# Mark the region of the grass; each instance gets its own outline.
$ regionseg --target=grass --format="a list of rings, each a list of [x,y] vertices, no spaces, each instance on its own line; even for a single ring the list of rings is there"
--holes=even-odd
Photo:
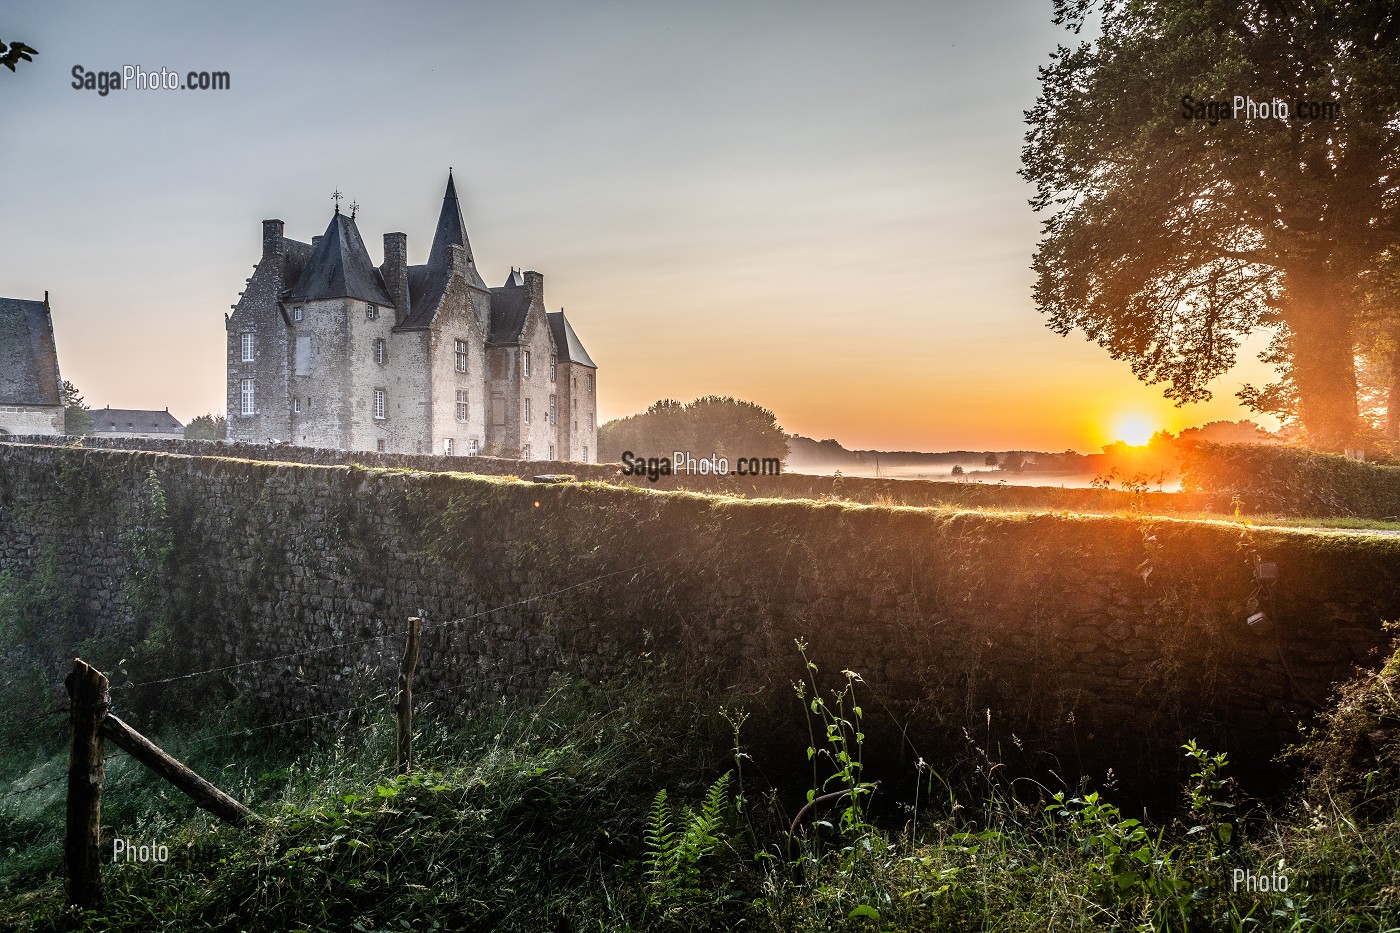
[[[1394,930],[1400,913],[1400,814],[1393,809],[1363,823],[1316,784],[1276,814],[1249,810],[1232,789],[1225,757],[1188,747],[1195,768],[1178,819],[1152,827],[1119,812],[1108,789],[1074,788],[1015,793],[985,768],[980,786],[949,787],[921,760],[919,794],[873,822],[868,803],[877,790],[860,777],[860,678],[850,675],[836,694],[801,688],[812,736],[807,758],[793,762],[788,778],[810,786],[800,813],[792,812],[779,788],[757,784],[743,752],[743,713],[715,711],[701,693],[676,692],[657,677],[622,689],[565,685],[536,703],[507,701],[464,715],[424,710],[420,770],[407,777],[392,775],[390,718],[344,724],[311,739],[269,745],[264,737],[200,743],[197,732],[165,737],[165,744],[266,818],[246,833],[216,823],[134,764],[113,757],[104,805],[105,834],[169,847],[167,864],[106,864],[104,909],[82,918],[65,913],[59,870],[63,784],[0,801],[0,928],[20,930],[605,930],[638,931],[705,930]],[[1288,878],[1288,892],[1232,891],[1236,870]],[[24,780],[29,787],[62,771],[56,756]],[[7,777],[35,763],[6,758]]]

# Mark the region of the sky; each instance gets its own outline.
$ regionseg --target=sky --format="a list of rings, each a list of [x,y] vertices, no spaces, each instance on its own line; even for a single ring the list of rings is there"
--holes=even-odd
[[[543,272],[548,308],[564,308],[597,363],[601,421],[640,411],[656,399],[730,395],[763,403],[787,430],[864,449],[1096,449],[1134,424],[1171,429],[1249,415],[1233,398],[1241,383],[1269,381],[1258,335],[1209,402],[1177,408],[1082,336],[1052,334],[1032,301],[1030,263],[1040,229],[1018,171],[1025,117],[1037,97],[1037,67],[1073,36],[1051,23],[1051,0],[1000,0],[996,3],[674,2],[164,2],[90,3],[8,0],[0,10],[0,39],[28,43],[40,54],[0,80],[0,296],[51,299],[62,370],[93,407],[165,408],[183,420],[225,407],[224,319],[260,254],[262,219],[283,218],[289,236],[306,241],[327,227],[336,189],[358,204],[358,223],[377,265],[384,231],[407,232],[410,262],[425,262],[449,167],[453,169],[479,269],[496,286],[514,266]],[[228,71],[228,91],[75,90],[73,71],[121,70]]]

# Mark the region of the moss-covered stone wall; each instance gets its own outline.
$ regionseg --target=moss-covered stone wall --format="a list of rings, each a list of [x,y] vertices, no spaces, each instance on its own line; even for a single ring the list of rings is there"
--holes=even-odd
[[[1400,541],[1387,537],[1244,528],[1234,524],[1111,517],[954,512],[790,500],[746,500],[589,483],[536,484],[513,478],[0,444],[0,578],[13,593],[43,584],[70,607],[63,632],[29,631],[27,649],[48,638],[55,667],[94,639],[128,661],[118,684],[267,659],[212,676],[226,697],[241,696],[272,716],[312,715],[390,686],[405,618],[422,608],[427,618],[419,689],[483,697],[540,689],[557,670],[602,679],[644,662],[707,670],[717,678],[715,704],[746,701],[764,710],[749,734],[758,746],[807,743],[790,684],[803,673],[796,639],[825,673],[859,672],[872,754],[887,760],[963,761],[970,741],[1013,768],[1070,775],[1174,773],[1186,738],[1230,752],[1247,779],[1295,736],[1297,723],[1389,639],[1382,620],[1400,618]],[[1278,565],[1271,594],[1254,581],[1257,560]],[[115,695],[153,701],[185,681]],[[1267,627],[1245,624],[1261,608],[1273,618]]]

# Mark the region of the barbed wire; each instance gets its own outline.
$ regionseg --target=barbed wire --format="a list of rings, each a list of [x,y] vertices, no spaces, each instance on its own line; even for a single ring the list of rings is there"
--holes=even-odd
[[[69,707],[65,705],[61,705],[52,708],[44,712],[10,720],[11,723],[18,725],[42,720],[53,716],[62,714],[66,715],[69,711]]]
[[[65,768],[64,772],[39,784],[0,794],[0,800],[21,796],[43,789],[52,785],[68,779],[69,776]],[[119,756],[122,752],[114,752],[103,757],[103,764]],[[24,776],[11,782],[12,784],[24,780]],[[29,774],[33,773],[32,769]]]

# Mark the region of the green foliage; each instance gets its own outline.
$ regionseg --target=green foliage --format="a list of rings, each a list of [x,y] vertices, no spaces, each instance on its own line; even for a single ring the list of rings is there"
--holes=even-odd
[[[85,435],[92,431],[93,419],[88,406],[77,388],[72,382],[64,380],[60,389],[64,408],[65,434],[70,436]]]
[[[210,413],[195,417],[184,427],[184,438],[194,440],[225,440],[227,436],[227,418],[221,414]]]
[[[1296,447],[1201,443],[1186,446],[1183,452],[1183,487],[1189,490],[1234,497],[1255,512],[1272,512],[1286,515],[1347,516],[1380,519],[1400,514],[1400,467],[1350,460],[1336,454],[1319,453]]]
[[[712,784],[698,807],[672,806],[665,788],[657,792],[650,809],[644,834],[647,892],[650,902],[665,915],[673,917],[713,898],[714,883],[724,864],[719,857],[733,850],[727,822],[733,813],[729,784],[733,772],[727,772]]]
[[[625,451],[640,457],[671,457],[675,451],[686,451],[698,458],[715,455],[732,459],[738,457],[774,457],[785,459],[788,453],[787,437],[772,412],[754,403],[728,397],[708,396],[686,403],[666,399],[656,402],[643,413],[608,422],[598,428],[599,460],[605,462],[620,460]]]
[[[1400,648],[1378,670],[1363,673],[1339,690],[1336,700],[1294,753],[1308,764],[1312,797],[1332,802],[1352,818],[1371,823],[1394,819],[1400,812]]]
[[[1098,26],[1097,40],[1059,48],[1040,72],[1042,94],[1029,114],[1021,175],[1036,185],[1033,207],[1050,215],[1034,261],[1037,303],[1057,333],[1081,330],[1148,383],[1167,383],[1166,396],[1182,403],[1210,398],[1209,383],[1233,367],[1241,342],[1259,326],[1274,328],[1277,339],[1270,355],[1284,365],[1298,398],[1300,418],[1322,446],[1341,445],[1358,427],[1352,344],[1361,290],[1398,238],[1400,206],[1388,193],[1388,152],[1396,145],[1400,91],[1400,53],[1390,0],[1307,0],[1289,5],[1202,3],[1191,0],[1057,0],[1057,21],[1074,28]],[[1337,119],[1188,119],[1182,107],[1196,101],[1227,101],[1246,93],[1341,104],[1346,114]]]

